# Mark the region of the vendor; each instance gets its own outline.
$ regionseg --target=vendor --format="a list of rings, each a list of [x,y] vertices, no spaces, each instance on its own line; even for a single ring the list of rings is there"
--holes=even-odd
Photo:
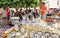
[[[5,35],[5,33],[4,32],[9,29],[9,26],[7,24],[7,18],[5,16],[2,20],[2,24],[0,24],[0,36],[4,37]]]
[[[9,20],[7,18],[5,9],[4,8],[1,16],[2,20],[2,23],[0,25],[0,36],[4,37],[5,38],[4,36],[6,36],[5,31],[9,29],[10,29]]]

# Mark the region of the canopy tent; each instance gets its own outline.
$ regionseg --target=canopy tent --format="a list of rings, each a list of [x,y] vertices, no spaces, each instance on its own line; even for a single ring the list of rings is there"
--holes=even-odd
[[[49,8],[59,8],[60,2],[60,0],[46,0],[46,6]]]

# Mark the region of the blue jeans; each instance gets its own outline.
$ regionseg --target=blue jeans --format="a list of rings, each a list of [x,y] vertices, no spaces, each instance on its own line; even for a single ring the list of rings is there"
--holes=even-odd
[[[10,16],[7,16],[8,21],[10,18]]]
[[[46,15],[41,15],[41,19],[43,20],[46,19]]]

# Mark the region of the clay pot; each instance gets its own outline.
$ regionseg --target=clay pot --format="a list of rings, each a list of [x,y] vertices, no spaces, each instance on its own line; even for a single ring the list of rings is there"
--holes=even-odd
[[[60,13],[57,13],[57,16],[60,16]]]
[[[46,20],[44,21],[49,22],[54,22],[54,19],[52,18],[46,18]]]

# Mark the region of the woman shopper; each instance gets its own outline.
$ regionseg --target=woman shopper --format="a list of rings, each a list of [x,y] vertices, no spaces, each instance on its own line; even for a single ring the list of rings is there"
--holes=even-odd
[[[7,18],[9,21],[10,17],[10,9],[7,7],[5,7]]]

